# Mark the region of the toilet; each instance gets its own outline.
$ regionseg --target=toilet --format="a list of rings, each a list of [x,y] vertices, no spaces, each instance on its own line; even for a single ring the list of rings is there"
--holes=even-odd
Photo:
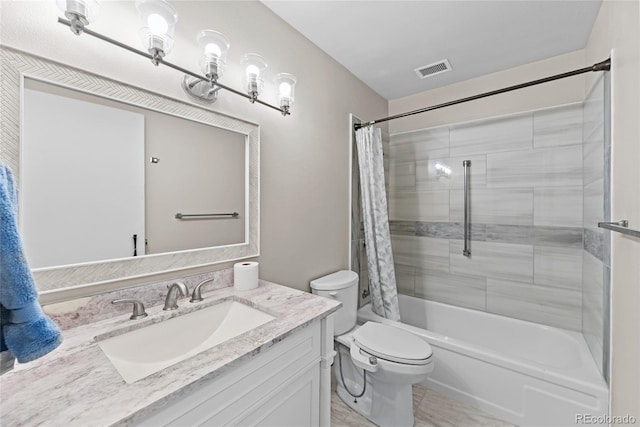
[[[409,427],[414,425],[412,389],[413,384],[424,381],[433,370],[432,350],[428,343],[417,336],[394,326],[372,322],[357,325],[358,285],[358,276],[354,271],[343,270],[311,281],[312,293],[340,301],[343,305],[335,314],[334,326],[335,348],[336,354],[333,367],[337,385],[337,394],[351,408],[372,422],[382,427]]]

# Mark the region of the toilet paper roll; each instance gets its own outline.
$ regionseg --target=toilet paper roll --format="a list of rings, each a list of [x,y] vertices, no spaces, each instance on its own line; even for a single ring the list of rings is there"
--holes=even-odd
[[[234,288],[237,290],[250,290],[258,287],[259,267],[259,262],[241,262],[234,264]]]

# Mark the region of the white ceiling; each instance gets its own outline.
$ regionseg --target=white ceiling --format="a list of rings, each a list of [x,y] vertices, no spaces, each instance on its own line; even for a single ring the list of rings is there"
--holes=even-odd
[[[584,48],[586,44],[602,0],[563,0],[441,1],[427,0],[415,1],[373,1],[261,0],[265,5],[335,59],[383,97],[393,99],[405,96]],[[421,80],[415,74],[414,69],[447,58],[454,70]]]

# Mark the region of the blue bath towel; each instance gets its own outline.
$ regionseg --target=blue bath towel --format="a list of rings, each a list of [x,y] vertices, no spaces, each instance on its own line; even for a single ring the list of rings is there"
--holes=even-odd
[[[21,241],[17,225],[17,194],[11,173],[7,166],[0,162],[0,351],[9,351],[20,363],[28,362],[43,356],[59,346],[62,340],[59,328],[43,313],[39,304],[37,291],[28,265],[23,253]]]

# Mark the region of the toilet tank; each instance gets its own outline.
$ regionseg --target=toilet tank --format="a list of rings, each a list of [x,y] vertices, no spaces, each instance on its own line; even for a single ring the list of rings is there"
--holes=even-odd
[[[334,330],[334,335],[341,335],[353,328],[356,324],[357,315],[358,293],[358,276],[355,272],[347,270],[342,270],[320,278],[311,281],[310,285],[312,289],[312,293],[321,296],[338,300],[344,305],[335,313]]]

